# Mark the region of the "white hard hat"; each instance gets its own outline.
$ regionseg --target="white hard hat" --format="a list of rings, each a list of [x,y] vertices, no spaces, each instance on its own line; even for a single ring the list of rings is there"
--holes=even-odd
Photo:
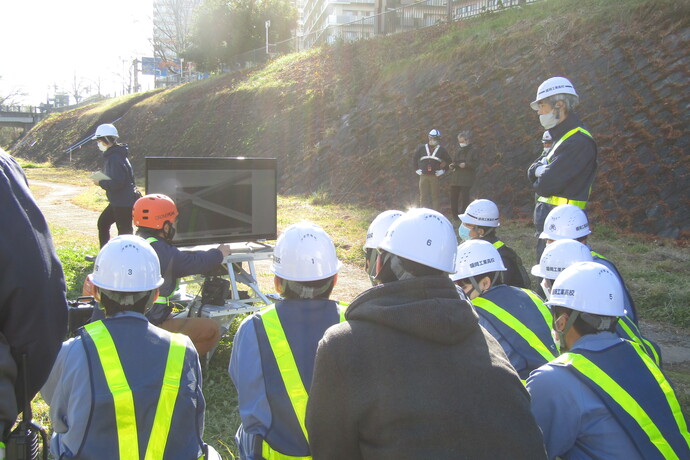
[[[499,211],[495,203],[487,199],[477,199],[470,203],[463,214],[459,215],[460,220],[464,223],[472,224],[487,227],[497,227],[500,225],[499,220]]]
[[[283,279],[302,282],[321,280],[336,275],[342,265],[337,258],[334,244],[328,234],[319,226],[310,222],[300,222],[287,227],[277,240],[274,250],[272,269],[273,273]]]
[[[567,268],[556,278],[552,287],[550,297],[546,304],[550,306],[561,306],[582,312],[605,316],[624,316],[626,312],[623,301],[623,291],[619,280],[614,273],[605,266],[595,262],[579,262],[571,265]]]
[[[439,130],[437,129],[432,129],[429,133],[427,137],[440,139],[441,138],[441,134]]]
[[[457,249],[457,254],[455,262],[456,273],[451,276],[451,280],[455,281],[487,273],[507,270],[497,249],[489,242],[482,240],[470,240],[461,244]]]
[[[403,212],[398,210],[388,210],[379,214],[371,223],[368,229],[365,243],[363,247],[365,249],[369,248],[372,249],[376,249],[385,236],[388,229],[396,219],[403,215]]]
[[[578,97],[573,85],[567,78],[561,77],[552,77],[543,82],[538,88],[535,100],[529,105],[534,111],[538,110],[538,103],[539,101],[554,95],[561,94],[569,94]]]
[[[553,140],[551,135],[549,131],[547,130],[545,130],[542,137],[542,141],[543,143],[552,142]]]
[[[102,124],[97,127],[95,134],[92,139],[93,140],[103,137],[116,137],[114,138],[120,137],[116,128],[113,124]]]
[[[578,239],[591,234],[587,217],[583,210],[572,204],[564,204],[556,207],[550,211],[545,220],[544,225],[544,229],[538,238],[545,239],[555,240],[566,239]]]
[[[546,246],[541,256],[539,264],[532,267],[531,272],[535,276],[548,279],[553,280],[566,268],[572,264],[578,262],[584,262],[593,260],[590,249],[585,245],[572,239],[563,239],[554,242]]]
[[[103,247],[96,258],[92,281],[95,286],[111,291],[124,292],[140,292],[153,290],[161,286],[164,280],[161,276],[159,259],[154,249],[141,237],[134,235],[120,235],[108,241]]]
[[[453,273],[457,241],[452,225],[449,220],[437,211],[425,208],[416,208],[407,212],[397,219],[390,227],[385,237],[378,247],[381,249],[405,259],[448,273]]]

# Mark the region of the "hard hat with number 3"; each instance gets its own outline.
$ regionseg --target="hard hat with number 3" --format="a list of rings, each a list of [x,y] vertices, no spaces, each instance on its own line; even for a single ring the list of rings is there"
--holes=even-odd
[[[164,280],[161,276],[159,259],[154,249],[141,237],[134,235],[120,235],[108,241],[100,251],[95,261],[92,281],[95,286],[111,291],[124,292],[141,292],[153,290],[161,286]]]
[[[447,273],[453,273],[457,242],[452,225],[449,220],[437,211],[425,208],[416,208],[407,212],[392,224],[383,240],[378,247],[392,254]]]

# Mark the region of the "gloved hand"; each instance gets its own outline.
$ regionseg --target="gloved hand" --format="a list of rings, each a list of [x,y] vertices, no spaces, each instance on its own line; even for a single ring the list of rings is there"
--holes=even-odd
[[[438,170],[434,172],[437,177],[442,175],[445,174],[445,170]]]
[[[537,167],[534,172],[536,177],[538,178],[541,177],[547,168],[547,165],[542,164]]]
[[[417,175],[422,175],[422,171],[421,169],[417,169],[416,172]]]
[[[449,165],[449,169],[454,170],[458,167],[457,166],[455,163],[450,163]]]

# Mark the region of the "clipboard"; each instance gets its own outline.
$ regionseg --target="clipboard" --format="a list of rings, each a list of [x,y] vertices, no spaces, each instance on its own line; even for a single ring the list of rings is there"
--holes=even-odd
[[[99,182],[103,180],[110,180],[111,178],[100,171],[97,171],[88,176],[89,179]]]

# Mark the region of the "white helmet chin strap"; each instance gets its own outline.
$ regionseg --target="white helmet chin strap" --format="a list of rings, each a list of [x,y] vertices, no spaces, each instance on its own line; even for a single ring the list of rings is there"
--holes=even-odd
[[[134,306],[136,302],[148,296],[149,298],[145,310],[148,310],[156,299],[156,290],[137,292],[124,292],[112,291],[101,288],[99,288],[100,293],[117,303],[124,308]]]
[[[478,295],[481,296],[487,290],[482,290],[479,285],[479,284],[474,276],[469,278],[470,281],[474,291],[478,292]],[[495,271],[494,275],[491,280],[491,285],[492,287],[495,283],[500,273],[496,272]],[[472,291],[469,291],[471,292],[467,293],[468,298]]]
[[[305,299],[313,299],[317,297],[325,292],[330,288],[332,283],[326,283],[322,286],[318,288],[308,287],[301,283],[295,281],[282,279],[282,284],[283,292],[287,286],[300,298]]]
[[[391,253],[391,260],[390,265],[391,269],[395,275],[398,280],[402,280],[411,279],[415,277],[415,276],[404,268],[401,261],[399,257]]]

